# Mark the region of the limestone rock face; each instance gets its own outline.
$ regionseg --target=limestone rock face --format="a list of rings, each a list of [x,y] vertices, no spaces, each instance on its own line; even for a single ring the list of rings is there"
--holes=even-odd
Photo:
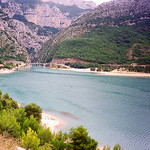
[[[64,28],[68,27],[71,23],[72,20],[66,16],[68,16],[68,14],[66,13],[64,14],[55,6],[51,8],[50,6],[46,4],[41,4],[43,5],[36,5],[34,9],[30,8],[25,11],[24,14],[24,15],[29,22],[32,22],[43,27],[44,26],[48,26],[56,28]]]
[[[93,9],[96,5],[94,2],[90,1],[76,0],[41,0],[44,2],[53,2],[57,4],[65,5],[66,6],[70,6],[75,5],[82,9]]]
[[[52,38],[54,34],[56,34],[59,30],[67,28],[77,17],[91,10],[96,6],[95,3],[82,0],[47,0],[0,0],[0,30],[2,35],[2,33],[9,36],[14,40],[18,48],[20,44],[20,49],[24,49],[23,50],[26,54],[26,56],[28,52],[31,61],[36,61],[36,57],[38,52],[41,48],[44,42]],[[0,48],[4,46],[2,43],[6,43],[5,42],[1,42]],[[18,50],[18,49],[16,49],[16,53],[13,54],[17,56]],[[12,40],[7,41],[6,44],[10,42]]]
[[[40,25],[41,27],[46,26],[63,29],[69,26],[71,23],[73,21],[79,16],[87,12],[88,11],[93,9],[96,5],[94,2],[92,2],[81,0],[36,0],[26,0],[28,1],[23,0],[22,2],[18,0],[1,0],[3,1],[1,3],[5,4],[5,8],[3,8],[3,10],[11,19],[15,14],[24,15],[27,20],[27,21],[35,23],[36,25]]]

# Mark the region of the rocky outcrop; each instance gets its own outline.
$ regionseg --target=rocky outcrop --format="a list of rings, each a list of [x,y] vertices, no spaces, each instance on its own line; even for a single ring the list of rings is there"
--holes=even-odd
[[[7,53],[3,53],[4,55],[8,54],[13,56],[17,56],[20,54],[25,56],[27,61],[33,60],[35,59],[36,55],[36,54],[40,49],[43,43],[49,39],[51,37],[49,36],[41,36],[37,34],[36,30],[38,30],[38,27],[32,30],[26,25],[21,21],[14,19],[8,18],[10,17],[1,10],[0,15],[0,30],[1,34],[0,41],[1,39],[0,48],[1,48],[5,46],[7,44],[12,46],[16,48],[13,49],[13,53],[7,51]],[[30,60],[29,59],[30,56]]]
[[[46,4],[41,4],[43,5],[36,5],[34,9],[30,8],[25,11],[24,14],[25,18],[30,22],[32,22],[43,27],[44,26],[48,26],[56,28],[64,28],[68,27],[71,23],[72,20],[69,18],[68,17],[69,14],[66,12],[67,13],[62,13],[59,8],[58,9],[55,5],[54,7],[50,7],[50,6]]]
[[[79,0],[41,0],[44,2],[52,2],[58,4],[60,4],[66,6],[70,6],[75,5],[82,9],[93,9],[96,5],[93,1],[89,1]]]
[[[36,61],[37,52],[41,49],[41,47],[45,41],[52,38],[54,34],[55,34],[61,29],[63,29],[69,26],[73,20],[74,20],[80,15],[94,8],[95,7],[95,3],[91,2],[86,2],[83,0],[79,1],[79,0],[56,1],[52,0],[1,0],[0,3],[0,22],[1,20],[0,29],[1,31],[5,31],[10,37],[15,38],[15,43],[16,43],[25,49],[28,53],[30,57],[31,61]],[[0,45],[1,48],[4,45]],[[10,34],[13,33],[15,34]]]
[[[11,19],[15,14],[24,15],[27,20],[27,21],[35,23],[36,25],[40,25],[41,27],[46,26],[63,29],[69,26],[71,23],[73,21],[79,16],[82,14],[86,13],[88,11],[93,9],[96,5],[94,2],[89,2],[81,0],[66,0],[68,1],[59,0],[53,1],[55,0],[30,0],[32,1],[26,0],[28,1],[23,0],[22,2],[18,0],[2,0],[3,6],[4,6],[3,10]]]
[[[23,45],[22,47],[21,43],[20,45],[17,39],[18,33],[14,30],[10,28],[8,23],[6,21],[0,20],[0,49],[1,47],[0,54],[1,58],[8,59],[8,58],[21,60],[24,61],[30,62],[29,56],[27,51]]]

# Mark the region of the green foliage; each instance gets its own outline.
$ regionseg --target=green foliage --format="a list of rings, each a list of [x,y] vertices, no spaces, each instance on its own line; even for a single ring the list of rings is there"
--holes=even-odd
[[[89,136],[88,135],[87,128],[86,130],[83,126],[79,126],[75,129],[76,128],[71,128],[69,135],[71,139],[72,142],[71,143],[73,149],[76,150],[80,150],[84,149],[85,150],[90,150],[88,149],[92,150],[95,150],[98,144],[98,142],[93,139]]]
[[[14,60],[26,62],[26,58],[24,54],[16,54],[16,52],[15,45],[6,44],[6,45],[0,48],[0,58],[1,62],[4,62],[4,60],[9,60],[14,59]],[[6,64],[5,68],[9,68],[9,70],[12,65]],[[8,40],[12,40],[11,37],[7,37],[11,39]],[[5,34],[8,36],[6,32]]]
[[[50,144],[54,136],[50,130],[50,128],[46,128],[46,126],[40,126],[38,129],[37,134],[38,132],[38,137],[40,140],[40,145],[46,145],[44,144],[49,143]]]
[[[110,146],[106,145],[108,146],[104,146],[103,150],[110,150]]]
[[[39,106],[34,103],[32,103],[25,106],[25,112],[27,113],[27,117],[30,117],[31,115],[35,116],[33,117],[36,118],[36,119],[39,123],[41,121],[41,117],[42,109],[41,110],[40,106]]]
[[[95,31],[92,33],[85,35],[84,36],[66,40],[55,47],[54,50],[56,52],[55,57],[59,59],[64,58],[70,58],[74,57],[85,61],[103,64],[109,64],[120,63],[118,64],[126,63],[128,60],[127,55],[128,51],[127,50],[132,47],[133,43],[146,43],[148,44],[147,36],[143,35],[140,34],[132,29],[133,28],[122,26],[124,27],[117,28],[103,27],[99,28]]]
[[[27,119],[25,110],[22,108],[17,108],[19,109],[15,109],[13,113],[18,123],[19,121],[20,124],[22,129],[23,129],[24,122],[27,120],[25,119]],[[23,130],[24,132],[25,130],[26,129]]]
[[[13,111],[8,112],[10,111],[3,110],[2,114],[0,114],[0,132],[2,135],[5,131],[6,132],[13,135],[15,137],[19,137],[21,134],[21,127],[19,123],[17,121],[15,117],[12,112]]]
[[[0,64],[4,64],[4,60],[2,59],[0,59]]]
[[[10,99],[9,94],[7,92],[3,95],[3,99]]]
[[[70,146],[72,146],[68,143],[66,141],[68,137],[67,133],[65,133],[63,134],[61,130],[58,134],[56,134],[52,142],[53,148],[52,146],[53,150],[59,150],[70,149]]]
[[[91,64],[93,63],[89,64],[77,63],[71,63],[69,62],[64,64],[73,68],[78,68],[83,69],[87,68],[98,67],[98,64]]]
[[[68,134],[61,131],[56,134],[51,132],[50,128],[46,128],[46,126],[42,126],[36,119],[33,115],[32,115],[27,116],[27,112],[24,108],[20,108],[12,109],[14,108],[13,104],[8,107],[8,101],[13,100],[9,97],[8,93],[3,95],[5,95],[6,100],[2,100],[2,97],[1,96],[0,102],[0,134],[4,134],[6,133],[11,135],[16,138],[21,139],[21,143],[24,148],[32,150],[84,150],[96,150],[98,143],[98,142],[93,139],[89,136],[88,135],[87,129],[86,129],[82,126],[80,126],[76,128],[71,128],[70,133]],[[32,108],[38,108],[37,105],[30,104],[27,108],[31,108],[31,106],[33,106]],[[119,149],[113,149],[116,150],[121,150],[118,144],[114,147]],[[2,92],[0,90],[0,97],[1,95],[2,96]],[[38,110],[36,109],[32,109],[31,114],[32,114],[33,110]],[[108,148],[104,150],[109,150]]]
[[[52,150],[51,146],[52,148],[52,145],[47,143],[44,145],[39,147],[39,150]]]
[[[39,124],[35,118],[31,115],[30,118],[26,118],[26,119],[23,124],[22,126],[22,130],[26,133],[29,127],[33,130],[37,132],[39,127]]]
[[[0,89],[0,101],[2,98],[2,91]]]
[[[12,99],[12,97],[11,99],[8,93],[5,93],[2,98],[1,94],[2,96],[2,92],[1,91],[0,99],[2,106],[3,109],[13,109],[11,108],[16,109],[18,108],[18,106],[17,102]]]
[[[119,144],[116,144],[113,149],[114,150],[123,150]]]
[[[37,150],[40,143],[40,138],[39,140],[38,136],[36,132],[34,132],[30,127],[27,132],[27,133],[26,135],[23,131],[22,138],[22,142],[23,148],[24,146],[27,150],[30,149]]]

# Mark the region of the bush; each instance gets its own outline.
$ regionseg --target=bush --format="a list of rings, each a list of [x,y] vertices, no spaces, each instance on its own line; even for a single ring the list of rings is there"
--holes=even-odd
[[[52,150],[51,146],[52,148],[52,145],[47,143],[44,145],[39,147],[39,150]]]
[[[5,131],[6,132],[14,136],[15,137],[19,137],[21,134],[21,127],[19,123],[17,121],[15,117],[12,112],[9,112],[5,110],[3,110],[2,114],[0,116],[0,132],[2,135]]]
[[[7,94],[6,92],[3,96],[3,99],[7,100],[5,99],[10,99],[8,92]]]
[[[40,126],[38,129],[37,134],[38,132],[38,137],[40,140],[40,145],[44,145],[46,143],[51,143],[52,140],[54,135],[52,133],[50,130],[50,128],[46,128],[46,126]]]
[[[116,144],[113,149],[114,150],[123,150],[119,144]]]
[[[39,125],[39,124],[35,118],[31,115],[30,118],[28,118],[24,121],[23,125],[22,130],[26,133],[29,127],[36,132],[38,131]]]
[[[89,136],[88,135],[87,129],[86,129],[82,126],[78,126],[77,129],[73,128],[71,128],[69,135],[71,139],[72,143],[71,141],[72,148],[76,150],[80,150],[84,149],[85,150],[90,150],[88,149],[93,150],[95,150],[98,144],[98,142],[93,139]]]
[[[41,115],[42,111],[43,110],[39,107],[41,106],[39,106],[34,103],[32,103],[25,106],[25,112],[28,114],[26,115],[29,119],[31,115],[35,116],[33,117],[36,118],[37,121],[40,122],[42,117]]]
[[[22,138],[22,146],[26,148],[27,150],[30,149],[37,150],[40,143],[40,138],[39,140],[38,136],[36,132],[34,132],[30,127],[27,132],[27,133],[26,135],[23,131]]]
[[[23,129],[23,125],[26,120],[27,119],[25,110],[23,108],[19,108],[15,110],[14,111],[13,113],[16,118],[17,122],[19,122],[21,126],[22,130]]]
[[[53,145],[53,149],[56,150],[61,150],[64,149],[62,150],[67,149],[71,149],[71,144],[67,142],[68,134],[65,133],[64,135],[61,130],[58,134],[56,134],[52,142]]]

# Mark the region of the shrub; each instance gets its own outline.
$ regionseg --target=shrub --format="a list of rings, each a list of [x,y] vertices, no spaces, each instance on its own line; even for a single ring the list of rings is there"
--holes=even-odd
[[[41,106],[39,106],[34,103],[32,103],[25,106],[25,111],[27,114],[27,116],[29,119],[31,115],[35,116],[33,117],[36,118],[37,121],[40,122],[42,117],[41,115],[42,111],[43,110],[39,107]]]
[[[31,115],[30,118],[26,118],[26,119],[23,124],[22,130],[26,133],[29,127],[36,132],[38,131],[39,125],[39,124],[35,118]]]
[[[55,150],[70,149],[71,148],[69,143],[67,142],[68,134],[65,133],[64,135],[61,130],[58,134],[56,134],[52,142],[53,146],[53,149]]]
[[[47,143],[44,145],[39,147],[39,150],[52,150],[51,146],[52,148],[52,145]]]
[[[46,126],[40,126],[38,129],[37,134],[38,132],[38,137],[40,140],[40,145],[44,145],[46,143],[51,143],[52,140],[54,135],[52,133],[50,130],[50,128],[46,128]]]
[[[12,112],[9,112],[5,110],[3,110],[2,114],[0,116],[0,132],[2,135],[5,131],[6,132],[14,136],[15,137],[19,137],[21,134],[21,127],[19,123],[17,121],[15,117]]]
[[[86,130],[83,126],[79,126],[75,129],[76,128],[71,128],[69,135],[72,141],[71,144],[73,149],[78,150],[83,150],[81,149],[88,150],[95,150],[98,144],[98,142],[93,139],[89,136],[88,135],[87,128]]]
[[[3,96],[3,99],[7,100],[5,99],[10,99],[8,92],[7,94],[6,92]]]
[[[27,119],[25,110],[23,108],[19,108],[15,110],[14,109],[14,113],[13,111],[15,118],[16,116],[17,123],[18,121],[23,129],[23,125],[26,119]]]
[[[38,137],[37,133],[30,128],[29,128],[27,132],[27,133],[26,135],[23,131],[22,138],[22,146],[26,148],[27,150],[30,149],[37,150],[40,143],[40,139]]]
[[[123,150],[119,144],[116,144],[113,149],[114,150]]]

